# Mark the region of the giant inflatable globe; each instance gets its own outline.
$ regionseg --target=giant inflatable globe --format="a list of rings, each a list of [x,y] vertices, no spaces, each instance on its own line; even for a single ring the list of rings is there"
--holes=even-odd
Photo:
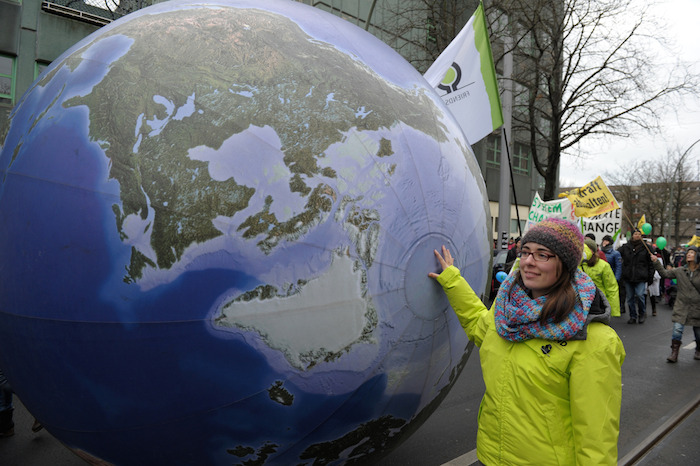
[[[426,275],[439,268],[432,251],[445,243],[474,289],[484,292],[490,260],[490,222],[480,170],[459,127],[419,73],[381,41],[339,18],[295,2],[243,1],[167,2],[136,12],[97,31],[57,59],[16,105],[0,158],[0,363],[25,406],[63,443],[86,458],[117,464],[316,464],[375,461],[417,428],[449,390],[471,350],[467,339],[437,283]]]

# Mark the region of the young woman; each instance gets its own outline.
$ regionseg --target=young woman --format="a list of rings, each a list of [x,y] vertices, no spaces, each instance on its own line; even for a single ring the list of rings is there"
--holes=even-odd
[[[700,360],[700,322],[700,271],[698,267],[698,248],[690,245],[685,256],[685,264],[680,267],[673,268],[669,265],[666,271],[656,256],[651,253],[651,259],[655,268],[663,278],[677,279],[677,292],[672,315],[673,329],[671,346],[672,352],[667,361],[673,363],[677,362],[680,346],[685,325],[693,326],[696,343],[694,359]]]
[[[609,307],[602,309],[605,301],[589,277],[578,269],[583,250],[583,237],[576,226],[564,220],[547,219],[532,227],[522,238],[519,269],[504,279],[491,310],[487,309],[455,267],[449,250],[442,246],[442,254],[434,251],[443,273],[430,273],[442,286],[468,337],[478,345],[485,387],[478,418],[477,457],[485,465],[508,464],[581,464],[616,465],[621,397],[621,366],[626,354],[617,333],[605,323],[609,318]]]
[[[581,268],[593,281],[600,291],[602,291],[611,306],[611,314],[614,318],[620,316],[619,292],[618,283],[614,273],[609,263],[599,258],[597,245],[594,240],[587,238],[584,241],[584,253]]]

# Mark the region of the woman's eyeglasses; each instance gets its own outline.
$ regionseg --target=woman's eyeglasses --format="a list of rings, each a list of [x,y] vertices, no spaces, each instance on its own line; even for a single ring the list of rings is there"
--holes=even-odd
[[[540,251],[531,252],[533,251],[520,250],[522,251],[518,255],[522,261],[526,260],[529,255],[532,255],[535,261],[542,262],[547,262],[551,258],[556,257],[556,255],[547,253]]]

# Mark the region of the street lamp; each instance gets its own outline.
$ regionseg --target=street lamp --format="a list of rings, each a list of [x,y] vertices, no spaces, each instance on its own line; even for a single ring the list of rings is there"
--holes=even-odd
[[[686,150],[681,157],[681,160],[696,144],[700,142],[700,139],[698,139],[689,146]]]
[[[673,223],[674,239],[677,246],[679,239],[679,233],[678,229],[679,221],[678,219],[680,211],[679,207],[674,208],[673,195],[675,183],[679,183],[679,170],[681,165],[693,147],[700,142],[700,138],[691,144],[683,153],[679,158],[674,171],[673,183],[671,185],[669,202],[668,207],[670,212],[669,219],[669,223]],[[674,214],[676,214],[676,218],[674,222]],[[679,187],[679,197],[680,195],[680,185]]]

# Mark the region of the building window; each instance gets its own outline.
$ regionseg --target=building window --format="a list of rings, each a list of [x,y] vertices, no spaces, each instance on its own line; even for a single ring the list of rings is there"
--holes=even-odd
[[[501,152],[501,139],[500,135],[489,135],[486,141],[487,165],[494,166],[500,166]]]
[[[158,2],[160,0],[142,0],[136,1],[108,0],[83,0],[79,1],[69,0],[44,0],[41,2],[42,10],[50,13],[65,16],[96,25],[101,26],[105,25],[127,14]]]
[[[523,144],[519,143],[515,143],[514,152],[512,162],[512,166],[514,173],[529,175],[529,151],[527,146]]]
[[[526,87],[516,82],[515,81],[513,91],[514,97],[513,95],[514,106],[523,109],[520,111],[526,112],[529,104],[529,89]]]
[[[430,48],[430,43],[434,44],[437,43],[436,30],[435,22],[434,18],[428,17],[426,20],[426,45]]]
[[[536,173],[536,177],[538,189],[543,190],[545,190],[544,189],[546,185],[544,177],[543,177],[538,173]]]
[[[540,116],[539,115],[536,119],[538,123],[538,127],[540,132],[546,138],[551,137],[552,131],[552,125],[551,120]]]
[[[520,231],[521,233],[524,229],[526,224],[526,220],[524,219],[520,219],[518,223],[518,219],[511,219],[510,222],[510,226],[511,236],[518,237],[520,236]],[[517,225],[519,224],[520,226]]]
[[[14,101],[15,73],[15,58],[4,55],[0,55],[0,104],[7,104],[12,105]]]
[[[39,76],[50,64],[50,63],[45,62],[37,61],[35,62],[34,73],[34,79],[36,80]]]

